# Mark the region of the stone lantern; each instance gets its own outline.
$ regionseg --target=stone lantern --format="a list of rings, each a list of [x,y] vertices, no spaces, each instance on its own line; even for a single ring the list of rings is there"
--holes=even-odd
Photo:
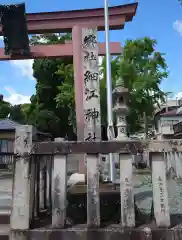
[[[123,140],[128,138],[127,135],[127,126],[126,117],[128,113],[127,101],[128,97],[128,89],[124,88],[124,82],[122,78],[121,78],[116,81],[116,85],[114,91],[113,89],[113,94],[114,106],[113,111],[116,115],[116,125],[118,134],[117,135],[116,140]]]

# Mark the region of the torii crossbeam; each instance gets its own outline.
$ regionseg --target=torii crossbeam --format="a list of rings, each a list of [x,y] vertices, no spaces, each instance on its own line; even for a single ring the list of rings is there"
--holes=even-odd
[[[30,47],[30,55],[26,57],[27,56],[19,56],[18,59],[31,59],[44,58],[48,57],[50,58],[69,57],[73,57],[73,45],[72,41],[64,44],[39,45],[33,46]],[[122,50],[121,48],[121,44],[118,42],[112,42],[111,44],[110,42],[111,55],[116,55],[120,54]],[[14,60],[18,58],[9,55],[5,55],[4,52],[4,48],[0,48],[0,61],[7,60]],[[99,48],[99,54],[100,56],[104,56],[105,54],[105,43],[100,43],[98,44]]]

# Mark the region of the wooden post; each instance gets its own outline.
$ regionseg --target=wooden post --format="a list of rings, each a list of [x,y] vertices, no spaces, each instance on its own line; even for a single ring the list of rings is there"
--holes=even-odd
[[[168,196],[166,179],[165,168],[164,157],[164,153],[157,152],[155,153],[151,153],[152,157],[152,180],[153,192],[154,212],[155,217],[157,226],[160,227],[169,227],[170,225],[170,218],[169,209]]]
[[[52,226],[56,228],[60,228],[64,227],[65,223],[66,213],[67,201],[66,197],[67,189],[67,156],[65,155],[56,155],[54,156],[53,177],[53,198],[52,217]]]
[[[131,228],[135,226],[135,218],[134,203],[133,186],[132,179],[133,175],[132,168],[132,155],[130,154],[120,154],[119,159],[120,157],[120,185],[121,205],[121,223],[122,227],[127,227]]]
[[[88,227],[99,227],[100,225],[100,207],[99,188],[99,158],[98,154],[89,155],[91,154],[87,155],[87,223]]]
[[[32,188],[30,183],[31,181],[31,177],[29,169],[30,165],[30,158],[29,153],[31,152],[32,144],[32,126],[20,126],[16,128],[14,153],[15,151],[16,159],[14,176],[13,201],[12,205],[11,222],[11,235],[10,239],[15,240],[21,240],[26,239],[24,232],[25,230],[29,229],[29,224],[31,216],[30,212],[32,208],[31,209],[30,203],[31,195],[33,195],[33,192],[30,192]]]

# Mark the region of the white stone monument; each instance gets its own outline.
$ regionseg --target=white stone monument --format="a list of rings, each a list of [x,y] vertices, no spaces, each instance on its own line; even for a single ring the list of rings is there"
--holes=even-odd
[[[84,125],[84,141],[100,141],[101,139],[101,125],[100,102],[100,89],[99,76],[98,53],[98,52],[97,29],[98,28],[83,28],[82,31],[82,41],[83,59],[83,63],[84,85],[83,94],[84,114],[85,118]]]

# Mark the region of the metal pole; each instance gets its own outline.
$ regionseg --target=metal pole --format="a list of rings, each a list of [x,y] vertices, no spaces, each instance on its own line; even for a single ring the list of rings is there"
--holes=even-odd
[[[107,114],[108,126],[107,130],[108,140],[113,140],[115,137],[113,125],[113,112],[112,91],[112,84],[111,69],[110,47],[109,28],[109,23],[108,8],[108,4],[107,0],[104,0],[104,5],[105,23],[105,29],[106,47],[106,80],[107,98]],[[110,172],[110,180],[113,182],[115,182],[115,169],[114,158],[113,154],[109,154]]]

